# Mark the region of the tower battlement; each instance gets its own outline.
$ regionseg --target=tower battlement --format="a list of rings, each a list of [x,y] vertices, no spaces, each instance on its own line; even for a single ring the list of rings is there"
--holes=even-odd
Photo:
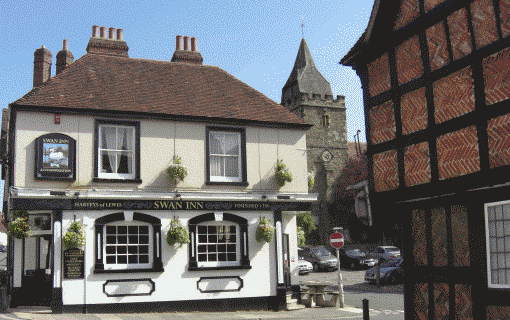
[[[314,93],[300,92],[300,102],[303,103],[317,105],[326,105],[329,107],[345,108],[345,96],[341,95],[337,95],[336,99],[333,98],[333,95],[325,94],[318,94]]]

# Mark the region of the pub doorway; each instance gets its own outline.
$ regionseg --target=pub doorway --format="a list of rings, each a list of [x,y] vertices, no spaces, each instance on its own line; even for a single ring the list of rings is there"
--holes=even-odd
[[[21,293],[19,305],[45,306],[50,306],[52,294],[53,280],[53,251],[52,246],[53,242],[53,238],[51,234],[46,234],[42,235],[37,235],[24,239],[23,250],[23,269]]]

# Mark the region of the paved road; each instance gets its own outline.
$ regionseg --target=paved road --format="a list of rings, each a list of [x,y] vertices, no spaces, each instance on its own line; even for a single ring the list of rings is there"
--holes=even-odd
[[[375,316],[382,320],[384,315],[391,316],[389,319],[404,319],[404,304],[403,285],[384,285],[380,287],[368,283],[364,281],[364,275],[366,270],[357,270],[341,269],[342,279],[343,277],[344,297],[345,305],[362,308],[362,299],[369,299],[370,316]],[[338,271],[313,273],[300,276],[300,281],[313,281],[338,283]],[[333,290],[338,290],[338,286],[334,285],[330,287]]]

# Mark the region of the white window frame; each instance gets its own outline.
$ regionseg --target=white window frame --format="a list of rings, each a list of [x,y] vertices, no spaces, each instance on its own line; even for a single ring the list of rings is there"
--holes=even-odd
[[[197,267],[215,267],[236,266],[240,266],[241,261],[240,260],[241,255],[240,248],[240,226],[236,223],[229,221],[206,221],[196,225],[197,228],[195,233],[194,240],[194,249],[197,255]],[[236,243],[235,241],[236,249],[236,261],[199,261],[199,257],[198,246],[200,245],[199,240],[199,234],[198,230],[200,226],[236,226]],[[215,244],[224,244],[218,242]],[[211,242],[207,244],[212,244]]]
[[[510,200],[497,202],[487,203],[484,205],[486,243],[487,261],[487,275],[488,287],[493,288],[497,288],[510,289]],[[493,269],[502,269],[506,279],[505,283],[493,283],[493,273]],[[489,210],[494,208],[494,221],[492,218],[492,214]],[[501,213],[500,217],[497,209],[501,207]],[[499,279],[499,275],[494,275],[495,276],[494,280]],[[498,265],[493,268],[493,263]]]
[[[136,151],[136,127],[128,125],[121,125],[110,123],[102,123],[98,125],[98,142],[97,146],[98,150],[97,168],[98,178],[109,179],[121,179],[125,180],[130,179],[136,179],[136,168],[137,164]],[[103,129],[107,127],[114,127],[116,130],[116,135],[119,128],[126,128],[132,130],[132,150],[110,149],[105,149],[101,148],[102,137]],[[127,152],[132,152],[131,156],[132,162],[130,170],[132,172],[128,174],[122,173],[110,173],[102,172],[102,151]]]
[[[208,134],[209,134],[209,145],[208,147],[209,153],[207,156],[209,159],[209,169],[210,181],[215,182],[243,182],[242,160],[242,147],[241,145],[242,141],[241,136],[241,132],[235,131],[229,131],[215,130],[211,129]],[[213,134],[223,134],[222,143],[224,143],[224,138],[226,134],[231,135],[236,135],[237,139],[238,153],[237,157],[238,159],[238,177],[216,176],[213,175],[212,164],[211,158],[214,156],[227,158],[228,157],[235,157],[234,155],[218,154],[212,154],[212,149],[211,145],[212,141],[211,136]],[[226,167],[224,167],[224,171],[226,174]]]
[[[136,269],[151,269],[153,266],[153,259],[154,255],[153,240],[154,232],[151,224],[146,222],[140,221],[127,221],[115,221],[104,225],[103,232],[103,240],[102,256],[104,257],[103,261],[105,270],[113,270]],[[107,230],[108,226],[148,226],[148,238],[149,236],[148,244],[149,248],[148,253],[149,259],[148,263],[139,263],[113,264],[107,263],[107,256],[112,254],[106,254],[107,240]],[[130,244],[126,244],[127,247]]]

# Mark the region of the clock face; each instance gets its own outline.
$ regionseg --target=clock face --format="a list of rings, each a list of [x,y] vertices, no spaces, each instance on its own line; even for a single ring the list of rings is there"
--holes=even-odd
[[[321,155],[321,159],[326,163],[329,163],[333,158],[333,156],[331,152],[327,149],[323,151]]]

